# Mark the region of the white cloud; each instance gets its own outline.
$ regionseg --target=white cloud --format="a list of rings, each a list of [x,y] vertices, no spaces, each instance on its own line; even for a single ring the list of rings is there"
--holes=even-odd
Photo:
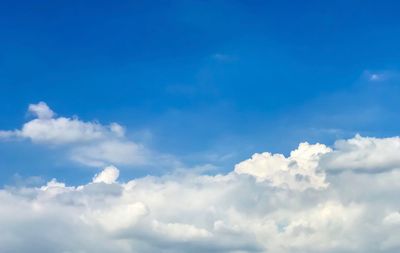
[[[194,171],[178,172],[158,177],[149,176],[125,182],[119,181],[119,170],[113,166],[108,166],[85,185],[69,186],[54,179],[39,188],[20,186],[0,189],[0,252],[18,253],[23,252],[41,253],[54,252],[71,253],[92,252],[107,253],[112,252],[131,253],[164,252],[169,253],[192,252],[259,252],[296,253],[377,252],[392,253],[400,251],[400,214],[400,202],[398,195],[400,188],[400,137],[382,138],[364,137],[357,135],[352,139],[338,140],[332,148],[322,144],[302,143],[287,156],[265,152],[253,155],[250,159],[238,163],[233,171],[217,175],[202,175]],[[95,122],[86,122],[77,118],[58,117],[44,102],[29,106],[29,111],[37,117],[25,123],[20,129],[11,131],[0,131],[0,139],[14,138],[27,139],[37,144],[66,148],[70,159],[90,166],[125,165],[141,165],[150,163],[150,158],[161,163],[170,162],[168,156],[155,155],[142,145],[125,138],[125,128],[116,123],[105,125]]]
[[[290,156],[287,158],[280,154],[272,154],[267,152],[260,154],[254,154],[251,159],[249,159],[240,163],[235,166],[235,172],[242,174],[249,174],[256,177],[260,181],[268,181],[271,185],[291,189],[297,189],[304,190],[308,188],[313,188],[317,189],[326,188],[327,184],[325,181],[325,173],[317,171],[318,163],[321,156],[331,151],[331,149],[321,144],[311,145],[307,143],[301,143],[297,149],[291,152]]]
[[[114,166],[108,166],[100,173],[95,175],[92,181],[94,182],[92,183],[104,183],[108,184],[115,183],[119,176],[119,170]]]
[[[400,251],[399,235],[400,185],[400,170],[387,147],[396,148],[397,137],[382,139],[356,136],[352,139],[340,141],[331,149],[324,145],[303,143],[287,157],[279,154],[261,153],[237,165],[234,171],[217,175],[200,175],[191,171],[174,173],[159,177],[149,176],[125,182],[118,181],[119,170],[111,165],[93,177],[92,182],[78,186],[69,186],[54,179],[41,187],[9,187],[0,189],[0,252],[100,252],[142,253],[159,252],[175,253],[186,252],[227,252],[324,253],[355,252],[372,253],[376,252],[391,253]],[[337,173],[323,173],[336,156],[342,164],[346,160],[360,168],[369,171],[375,166],[387,168],[376,173],[360,173],[350,168]],[[354,153],[360,152],[371,165],[355,162]],[[381,161],[377,162],[375,157],[379,154],[393,160],[383,166]],[[296,180],[297,174],[308,180]]]
[[[135,203],[131,203],[116,205],[109,208],[99,209],[90,210],[82,216],[83,222],[87,223],[94,226],[99,225],[103,228],[108,232],[118,232],[116,231],[127,229],[135,226],[139,219],[148,214],[148,210],[144,204],[140,202]]]
[[[395,225],[400,226],[400,212],[393,212],[389,214],[383,219],[383,223],[386,225]]]
[[[251,158],[236,165],[235,171],[240,174],[248,174],[254,176],[260,181],[267,181],[272,185],[292,189],[323,188],[327,186],[324,182],[325,178],[325,172],[335,171],[342,172],[348,170],[352,170],[360,172],[373,172],[378,173],[383,171],[396,169],[400,168],[400,137],[379,138],[369,137],[364,137],[357,134],[355,137],[343,140],[337,140],[331,148],[321,144],[317,144],[311,145],[307,143],[301,143],[297,149],[291,152],[289,157],[279,154],[273,154],[266,152],[260,154],[256,153]]]
[[[4,137],[9,137],[13,136],[19,138],[24,138],[29,139],[33,142],[56,145],[61,145],[77,143],[83,143],[108,138],[119,137],[123,137],[124,133],[123,127],[114,122],[108,126],[104,126],[96,122],[84,122],[75,117],[75,118],[62,117],[54,118],[55,114],[44,102],[40,102],[37,104],[30,104],[28,110],[38,117],[24,124],[20,130],[8,131],[3,131]],[[9,136],[5,136],[5,132]]]
[[[150,151],[140,144],[129,140],[125,137],[125,131],[124,127],[115,122],[108,125],[103,125],[97,122],[85,122],[76,117],[55,117],[55,114],[44,101],[37,104],[31,104],[28,109],[36,118],[25,123],[20,129],[9,131],[0,131],[0,139],[27,139],[37,144],[55,147],[61,147],[66,148],[70,159],[88,166],[105,166],[109,164],[126,165],[139,165],[148,164],[150,156],[158,156]]]
[[[322,158],[320,166],[327,170],[356,170],[373,171],[388,170],[398,168],[400,168],[400,137],[383,138],[363,137],[357,134],[354,138],[346,140],[340,140],[335,143],[333,151]]]
[[[24,124],[21,130],[15,132],[16,136],[30,139],[34,142],[42,143],[46,143],[58,145],[80,142],[84,142],[101,139],[107,134],[107,129],[96,123],[91,123],[83,122],[78,119],[74,119],[61,117],[56,119],[46,119],[38,118]]]
[[[204,238],[211,237],[211,233],[205,229],[198,228],[194,226],[189,224],[175,223],[162,223],[155,220],[151,223],[152,227],[152,230],[156,233],[160,234],[162,237],[167,238],[171,240],[186,241],[199,238]]]
[[[55,114],[48,106],[47,104],[43,102],[39,102],[38,104],[30,104],[28,108],[28,111],[32,113],[38,117],[40,119],[52,119]]]

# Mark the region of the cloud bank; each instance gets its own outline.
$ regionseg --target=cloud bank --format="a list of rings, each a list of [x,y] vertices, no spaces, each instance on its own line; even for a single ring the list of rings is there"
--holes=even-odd
[[[0,252],[76,253],[91,252],[107,253],[112,252],[130,253],[165,252],[169,253],[192,252],[224,252],[325,253],[354,252],[373,253],[378,252],[391,253],[400,252],[400,200],[398,196],[400,189],[400,162],[397,157],[400,152],[400,137],[386,138],[373,138],[357,136],[351,139],[337,141],[333,148],[320,144],[301,143],[289,156],[267,153],[255,154],[248,160],[238,163],[231,172],[217,175],[203,175],[190,171],[172,173],[160,177],[149,176],[124,182],[118,181],[119,171],[115,166],[109,166],[93,177],[92,181],[84,185],[69,186],[54,179],[40,187],[7,187],[0,190]],[[40,119],[53,120],[52,114],[42,112]]]

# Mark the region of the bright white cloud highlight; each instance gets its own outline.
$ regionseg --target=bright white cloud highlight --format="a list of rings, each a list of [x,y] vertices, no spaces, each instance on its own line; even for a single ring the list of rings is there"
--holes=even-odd
[[[119,176],[119,170],[114,166],[108,166],[100,173],[95,175],[95,176],[93,179],[93,183],[99,183],[104,182],[102,183],[110,184],[115,183]]]
[[[318,163],[321,156],[331,151],[331,149],[321,144],[311,145],[307,143],[301,143],[297,149],[291,152],[290,156],[287,158],[280,154],[272,154],[267,152],[260,154],[254,154],[251,159],[249,159],[240,163],[235,166],[235,172],[242,174],[249,174],[256,177],[260,181],[268,181],[271,185],[291,189],[295,189],[304,190],[308,188],[313,188],[318,189],[327,187],[327,183],[325,181],[325,173],[317,171]]]

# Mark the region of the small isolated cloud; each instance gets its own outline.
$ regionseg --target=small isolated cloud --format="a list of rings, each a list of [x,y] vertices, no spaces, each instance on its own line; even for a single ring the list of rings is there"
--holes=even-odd
[[[387,70],[375,71],[371,71],[367,70],[366,72],[365,70],[363,76],[368,80],[372,82],[377,82],[393,80],[398,80],[399,78],[399,71],[397,70]]]
[[[364,71],[363,76],[368,80],[372,82],[376,82],[384,80],[388,75],[388,73],[386,72],[367,71]]]
[[[119,176],[119,170],[114,166],[108,166],[100,173],[95,175],[93,178],[93,183],[98,183],[102,182],[108,184],[115,183]]]
[[[83,121],[76,117],[57,117],[47,104],[43,102],[36,104],[30,104],[28,110],[35,118],[25,123],[20,129],[12,130],[4,130],[0,131],[0,139],[27,139],[37,144],[55,147],[62,147],[66,149],[70,159],[85,165],[94,167],[105,166],[109,164],[130,165],[143,165],[151,163],[150,156],[158,156],[151,152],[141,144],[131,141],[125,137],[125,131],[124,127],[115,122],[108,125],[103,125],[97,122],[89,122]]]
[[[217,53],[213,55],[212,54],[212,58],[218,61],[225,62],[231,62],[236,60],[236,57],[232,56],[232,55],[220,53]]]
[[[57,252],[142,253],[165,252],[171,253],[192,252],[217,252],[228,253],[243,252],[310,253],[371,252],[394,253],[400,250],[400,200],[398,196],[400,189],[400,161],[392,157],[397,149],[397,137],[383,139],[357,136],[348,140],[341,140],[332,148],[319,144],[302,143],[287,157],[266,152],[254,155],[251,159],[238,163],[233,171],[224,174],[210,175],[199,174],[189,171],[160,176],[148,176],[124,182],[118,181],[119,171],[115,166],[110,166],[94,176],[91,182],[83,185],[71,186],[54,179],[40,187],[18,186],[0,189],[0,252],[20,252],[43,253]],[[337,157],[336,165],[349,164],[342,173],[326,173]],[[350,167],[368,170],[386,168],[378,173],[358,173]]]
[[[370,76],[370,80],[375,81],[381,80],[383,76],[379,74],[371,74]]]

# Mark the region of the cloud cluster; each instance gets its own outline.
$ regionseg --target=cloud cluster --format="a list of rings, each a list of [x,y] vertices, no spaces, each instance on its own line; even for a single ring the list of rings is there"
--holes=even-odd
[[[400,189],[400,164],[395,155],[399,153],[399,138],[370,138],[358,136],[352,139],[339,141],[331,148],[324,145],[303,143],[287,157],[283,155],[266,153],[256,154],[250,159],[237,164],[234,170],[226,174],[210,175],[197,174],[191,171],[173,173],[158,177],[149,176],[125,182],[118,182],[119,170],[111,165],[95,176],[92,181],[84,185],[69,186],[54,179],[41,187],[7,187],[0,191],[0,252],[80,253],[87,252],[107,253],[112,252],[130,253],[165,252],[170,253],[193,252],[224,252],[325,253],[354,252],[373,253],[377,252],[394,253],[400,251],[400,200],[398,196]]]
[[[35,118],[27,122],[19,129],[11,131],[0,131],[0,138],[5,139],[15,138],[20,139],[26,139],[32,141],[33,143],[55,147],[63,147],[67,149],[69,158],[75,161],[85,165],[98,167],[110,164],[131,165],[142,165],[148,163],[149,155],[149,151],[141,144],[128,140],[125,136],[125,129],[117,123],[112,123],[108,125],[103,125],[97,122],[85,122],[76,117],[55,117],[56,115],[43,101],[36,104],[30,104],[28,110]]]

